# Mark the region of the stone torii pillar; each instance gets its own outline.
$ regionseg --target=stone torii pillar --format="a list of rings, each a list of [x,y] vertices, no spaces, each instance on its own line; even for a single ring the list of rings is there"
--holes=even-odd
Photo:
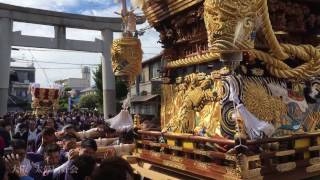
[[[115,77],[113,73],[111,61],[111,50],[113,38],[113,33],[110,29],[106,29],[101,32],[103,41],[102,40],[103,43],[102,48],[103,46],[102,53],[103,57],[102,62],[102,71],[103,91],[103,105],[104,119],[108,119],[108,115],[110,114],[112,115],[116,115],[116,98],[115,81]]]
[[[9,90],[9,78],[11,52],[12,39],[12,35],[13,23],[11,19],[7,18],[0,18],[0,116],[6,115],[7,111],[7,106]]]

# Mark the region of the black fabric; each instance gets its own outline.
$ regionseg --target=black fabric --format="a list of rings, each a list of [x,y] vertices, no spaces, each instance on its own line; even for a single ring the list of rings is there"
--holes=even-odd
[[[3,139],[5,143],[5,147],[9,147],[11,144],[11,142],[10,133],[8,132],[4,129],[0,127],[0,135]]]

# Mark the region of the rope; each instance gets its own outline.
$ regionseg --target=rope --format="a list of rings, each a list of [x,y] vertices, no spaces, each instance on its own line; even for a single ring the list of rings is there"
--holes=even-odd
[[[281,78],[293,78],[308,79],[312,77],[320,74],[320,50],[310,45],[301,45],[297,46],[290,44],[280,44],[277,39],[272,28],[271,22],[269,16],[267,0],[260,0],[258,3],[258,7],[262,7],[259,9],[259,13],[262,17],[263,26],[262,30],[265,35],[265,38],[270,48],[272,53],[268,53],[257,50],[253,50],[250,55],[263,61],[267,64],[267,69],[269,73],[276,77]],[[303,60],[305,63],[295,68],[290,67],[282,61],[291,57],[292,60],[297,58]]]
[[[288,58],[289,56],[284,52],[283,51],[276,37],[272,28],[272,27],[269,15],[267,0],[260,0],[258,3],[258,7],[262,7],[259,10],[259,14],[263,15],[262,16],[262,24],[263,22],[262,30],[265,35],[266,40],[271,50],[274,54],[276,58],[283,60]]]

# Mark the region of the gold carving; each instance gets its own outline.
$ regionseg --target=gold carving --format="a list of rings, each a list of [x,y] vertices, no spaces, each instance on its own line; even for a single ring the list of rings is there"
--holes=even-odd
[[[130,37],[127,37],[119,39],[113,41],[112,50],[111,49],[112,57],[112,64],[113,70],[116,76],[128,76],[130,82],[132,83],[136,77],[136,76],[140,74],[142,67],[141,63],[142,61],[142,52],[140,40],[136,38]]]
[[[273,30],[269,16],[268,4],[268,0],[205,0],[204,3],[204,20],[208,36],[208,43],[212,50],[223,51],[235,51],[240,50],[253,49],[253,42],[255,27],[261,27],[265,37],[264,38],[271,51],[265,52],[259,50],[255,50],[250,53],[251,60],[256,58],[262,60],[267,66],[267,71],[272,75],[279,78],[291,78],[308,79],[320,75],[320,58],[319,47],[314,47],[311,45],[301,45],[297,46],[290,44],[280,44]],[[143,9],[151,25],[161,26],[163,20],[177,13],[203,1],[199,0],[177,0],[175,1],[168,1],[164,3],[160,3],[160,1],[148,1]],[[167,68],[176,68],[215,60],[218,58],[209,58],[200,53],[195,56],[168,62]],[[284,60],[290,57],[294,57],[301,60],[301,65],[293,68],[289,66]],[[206,52],[211,56],[216,52]],[[257,25],[257,22],[262,23]],[[257,73],[262,74],[261,71]]]
[[[173,161],[181,163],[183,162],[183,159],[179,157],[171,156],[170,155],[170,160]]]
[[[148,144],[151,146],[157,146],[155,147],[161,146],[157,143],[151,142]]]
[[[208,166],[210,166],[206,163],[196,162],[194,162],[194,166],[198,167],[199,169],[207,171],[208,170]]]
[[[196,154],[205,156],[209,156],[208,152],[196,149],[197,150],[192,151]]]
[[[318,171],[320,171],[320,164],[316,164],[311,166],[310,166],[306,168],[306,172],[308,173],[312,173]]]
[[[288,114],[287,113],[287,107],[283,101],[280,98],[269,95],[267,89],[263,86],[263,82],[262,82],[258,79],[244,79],[244,91],[243,98],[244,104],[248,110],[258,118],[258,119],[266,121],[272,123],[280,123],[282,119],[281,120],[282,115]]]
[[[316,146],[313,146],[309,147],[309,151],[319,151],[320,149],[320,145]]]
[[[311,112],[308,116],[306,120],[305,121],[304,125],[307,131],[308,132],[312,132],[316,131],[316,126],[319,124],[320,120],[320,112]]]
[[[160,158],[162,156],[158,153],[154,152],[150,152],[150,153],[153,157]]]
[[[282,172],[287,172],[292,170],[296,168],[296,163],[294,162],[287,162],[289,163],[278,164],[276,167],[277,171]]]
[[[186,170],[186,167],[182,164],[169,161],[164,160],[163,163],[164,166],[166,166],[174,168],[181,170]]]
[[[170,149],[180,151],[182,151],[182,147],[174,146],[170,146]]]
[[[166,108],[161,111],[165,114],[164,127],[163,131],[166,131],[178,133],[187,133],[195,131],[196,132],[205,129],[207,136],[220,135],[221,106],[218,102],[224,94],[221,80],[219,79],[218,75],[220,71],[217,72],[213,72],[210,76],[203,73],[194,73],[181,78],[181,77],[176,79],[177,84],[178,85],[164,88],[163,100],[162,105]],[[197,125],[195,119],[199,119]]]
[[[235,155],[231,155],[227,153],[225,155],[225,159],[231,161],[235,161],[233,162],[237,161],[237,159]]]
[[[238,168],[230,167],[225,167],[226,171],[226,174],[224,175],[224,179],[228,179],[232,180],[231,179],[233,180],[240,179],[241,175],[240,173],[240,169],[237,167]]]
[[[254,30],[255,20],[257,16],[256,0],[205,0],[204,5],[204,19],[208,35],[208,41],[210,49],[218,52],[225,51],[246,50],[254,48],[254,42],[251,36]]]
[[[262,179],[261,172],[261,168],[255,168],[257,169],[249,170],[245,171],[243,175],[243,177],[250,179]]]
[[[147,1],[143,7],[144,14],[145,14],[147,18],[149,23],[152,25],[159,23],[162,20],[170,16],[171,15],[176,14],[203,1],[204,0],[183,0],[163,1],[148,1],[144,0]],[[154,8],[153,3],[157,3],[158,7]]]
[[[320,157],[313,157],[315,158],[311,158],[309,161],[309,163],[313,165],[318,164],[320,164]]]
[[[282,156],[286,156],[295,154],[295,150],[288,150],[286,151],[280,151],[275,153],[275,156],[279,157]]]

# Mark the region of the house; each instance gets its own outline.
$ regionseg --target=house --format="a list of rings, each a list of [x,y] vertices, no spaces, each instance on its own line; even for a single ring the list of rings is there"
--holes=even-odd
[[[97,90],[96,86],[91,86],[91,87],[84,89],[81,91],[80,92],[80,96],[83,96],[96,94],[96,90]]]
[[[32,65],[31,66],[23,67],[11,66],[10,69],[9,93],[8,106],[8,110],[11,111],[19,111],[25,109],[28,103],[29,105],[31,102],[32,97],[29,93],[29,88],[30,84],[35,82],[35,74],[36,70],[32,63]]]
[[[131,104],[131,114],[139,114],[142,119],[146,119],[150,120],[155,119],[160,120],[160,108],[161,100],[160,96],[162,80],[161,79],[161,65],[162,53],[150,59],[146,60],[142,63],[142,72],[137,78],[135,84],[131,88],[131,97],[132,95]]]

